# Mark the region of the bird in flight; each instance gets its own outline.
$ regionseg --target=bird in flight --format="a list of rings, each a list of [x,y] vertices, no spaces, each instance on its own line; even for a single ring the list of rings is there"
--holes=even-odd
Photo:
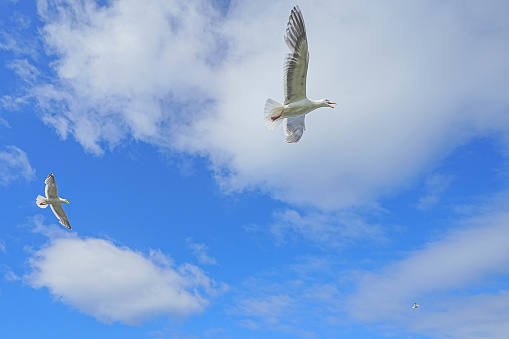
[[[50,173],[45,181],[45,193],[46,197],[39,195],[37,196],[36,201],[37,205],[41,208],[46,208],[49,204],[53,212],[63,226],[71,230],[71,227],[68,218],[64,210],[63,211],[62,203],[70,203],[65,199],[59,198],[57,192],[57,187],[53,173]]]
[[[305,115],[314,110],[321,107],[329,107],[334,108],[335,103],[326,99],[316,100],[311,100],[306,97],[306,81],[309,58],[308,45],[304,22],[302,14],[298,6],[296,6],[292,9],[286,29],[285,41],[292,52],[286,55],[284,70],[284,85],[285,99],[283,105],[271,99],[266,100],[264,111],[264,120],[268,129],[273,130],[285,119],[284,125],[286,140],[287,143],[297,143],[301,138],[305,129]]]
[[[415,302],[412,308],[417,308],[421,306],[416,303]]]

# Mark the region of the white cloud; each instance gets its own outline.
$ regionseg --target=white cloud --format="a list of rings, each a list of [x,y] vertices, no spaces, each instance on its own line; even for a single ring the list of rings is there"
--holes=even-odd
[[[181,119],[188,124],[213,93],[206,93],[204,88],[213,88],[212,82],[215,78],[209,65],[214,61],[214,54],[217,50],[214,37],[216,13],[208,1],[153,1],[145,4],[135,0],[113,1],[109,7],[100,7],[94,2],[64,1],[67,6],[61,6],[62,2],[42,1],[38,3],[39,13],[46,22],[42,32],[47,48],[56,54],[58,61],[53,65],[58,75],[53,86],[41,86],[34,89],[34,94],[40,102],[43,109],[47,109],[43,119],[58,129],[61,135],[66,136],[61,130],[63,125],[88,151],[99,154],[103,151],[99,144],[114,146],[127,136],[158,144],[168,143],[172,119]],[[178,105],[187,105],[184,112],[178,113]],[[57,105],[53,111],[50,105]]]
[[[298,145],[285,145],[281,129],[271,132],[264,127],[262,119],[263,104],[269,96],[280,101],[283,95],[281,75],[283,58],[287,52],[283,37],[292,2],[233,2],[224,18],[206,1],[152,1],[149,5],[133,0],[120,0],[102,8],[91,2],[39,0],[38,7],[45,24],[41,32],[46,48],[54,52],[57,59],[54,65],[57,76],[52,83],[35,88],[32,92],[40,102],[45,122],[55,127],[64,139],[71,132],[88,152],[99,154],[130,137],[169,148],[209,157],[221,185],[228,190],[259,188],[284,201],[327,209],[333,209],[365,204],[382,195],[402,188],[460,144],[479,134],[508,129],[509,51],[509,30],[505,24],[509,8],[508,3],[480,4],[413,2],[409,4],[349,1],[324,1],[320,6],[300,5],[307,25],[310,52],[308,95],[312,98],[326,97],[339,102],[338,109],[317,111],[307,118],[307,131]],[[326,21],[322,8],[327,8]]]
[[[281,62],[287,47],[275,32],[283,34],[289,9],[274,8],[270,13],[262,11],[246,11],[251,17],[245,18],[242,8],[230,14],[236,25],[230,38],[238,53],[225,66],[222,85],[223,94],[218,115],[197,122],[198,133],[191,135],[185,144],[210,153],[224,184],[236,190],[259,185],[281,199],[295,203],[310,204],[324,208],[336,208],[366,203],[378,195],[406,183],[422,170],[483,127],[506,128],[508,122],[503,113],[509,105],[500,88],[509,89],[507,78],[508,63],[500,61],[500,53],[509,57],[509,48],[499,48],[509,34],[507,29],[486,34],[479,30],[489,27],[502,27],[503,17],[477,8],[465,8],[461,11],[445,6],[439,11],[424,3],[415,3],[411,6],[353,3],[327,2],[327,20],[323,20],[323,12],[312,6],[301,6],[307,26],[310,49],[308,92],[310,97],[326,97],[340,101],[337,110],[319,110],[307,118],[307,132],[299,145],[284,144],[281,130],[269,133],[261,123],[261,113],[266,97],[281,99]],[[507,6],[498,9],[507,14]]]
[[[11,145],[12,146],[6,146],[4,150],[0,150],[0,186],[5,186],[9,184],[13,181],[22,178],[26,180],[32,180],[35,176],[35,170],[31,166],[28,158],[26,153],[20,149],[16,147]]]
[[[83,238],[68,235],[53,237],[48,245],[36,251],[29,260],[31,271],[23,278],[34,288],[46,287],[56,299],[104,322],[120,322],[131,325],[139,324],[145,320],[160,316],[169,316],[179,318],[203,312],[211,299],[226,289],[226,285],[218,284],[206,275],[199,267],[186,263],[176,266],[172,260],[158,251],[152,251],[147,255],[129,248],[116,245],[110,241],[97,238]]]
[[[509,230],[509,213],[503,212],[490,216],[474,219],[464,224],[464,228],[451,233],[444,239],[431,243],[424,248],[411,252],[407,258],[387,266],[378,272],[361,274],[356,278],[358,290],[347,299],[345,308],[352,318],[361,322],[384,324],[392,328],[403,327],[413,332],[443,337],[477,338],[481,337],[502,338],[501,333],[507,333],[507,324],[505,320],[509,313],[507,302],[509,291],[499,284],[500,276],[509,274],[509,250],[506,241]],[[421,304],[418,315],[411,308],[414,302]]]

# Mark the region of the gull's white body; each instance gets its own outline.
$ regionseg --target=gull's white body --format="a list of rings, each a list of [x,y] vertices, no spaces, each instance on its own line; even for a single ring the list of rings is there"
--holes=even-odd
[[[57,186],[54,178],[53,173],[50,173],[45,181],[46,186],[45,189],[45,193],[46,197],[39,195],[36,200],[36,204],[41,208],[45,208],[50,206],[53,212],[63,226],[71,230],[71,227],[68,218],[64,210],[63,211],[62,203],[66,203],[69,204],[69,202],[65,199],[58,197],[57,190]]]
[[[329,106],[318,100],[319,101],[311,100],[306,98],[299,101],[289,103],[283,106],[284,108],[284,116],[288,118],[289,117],[295,117],[299,116],[304,115],[318,108],[323,107]]]
[[[264,118],[266,126],[273,131],[284,119],[285,123],[285,130],[286,142],[290,143],[294,143],[300,140],[305,129],[305,115],[314,110],[321,107],[329,107],[334,108],[333,103],[326,99],[316,100],[311,100],[306,97],[306,82],[309,59],[308,45],[305,27],[302,14],[297,6],[292,9],[286,32],[285,41],[292,52],[288,54],[285,60],[284,85],[285,97],[284,106],[271,99],[267,99],[264,110]]]
[[[421,306],[416,303],[413,304],[415,305],[411,308],[417,308]]]

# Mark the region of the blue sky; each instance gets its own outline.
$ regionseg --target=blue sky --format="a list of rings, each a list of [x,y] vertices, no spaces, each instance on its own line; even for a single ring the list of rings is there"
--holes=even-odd
[[[295,3],[287,1],[125,0],[108,1],[48,0],[28,1],[2,0],[0,26],[0,177],[2,228],[0,235],[0,313],[3,335],[14,338],[265,338],[504,338],[509,330],[509,177],[507,156],[509,149],[509,4],[505,1],[306,1]],[[299,144],[286,144],[281,128],[269,132],[263,124],[263,107],[267,97],[282,101],[282,65],[287,49],[283,39],[290,10],[298,4],[305,18],[310,52],[307,96],[339,102],[335,110],[320,109],[307,116],[307,129]],[[44,178],[53,171],[73,230],[64,229],[49,210],[38,209],[34,198],[44,192]]]

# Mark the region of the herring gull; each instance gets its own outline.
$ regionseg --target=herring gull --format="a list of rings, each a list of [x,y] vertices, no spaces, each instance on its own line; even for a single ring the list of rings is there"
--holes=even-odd
[[[46,197],[39,195],[37,196],[36,201],[37,205],[41,208],[46,208],[49,204],[53,212],[63,226],[71,230],[71,227],[67,216],[61,205],[64,203],[70,204],[66,199],[59,198],[57,192],[57,187],[53,173],[50,173],[45,181],[45,193]]]
[[[284,89],[285,95],[284,106],[271,99],[267,99],[264,110],[264,117],[265,123],[268,129],[273,130],[285,119],[285,134],[287,143],[297,143],[301,138],[305,129],[305,115],[314,110],[321,107],[329,107],[334,108],[335,103],[326,99],[316,100],[311,100],[306,97],[306,81],[309,58],[308,45],[304,22],[300,8],[296,6],[292,9],[287,26],[285,40],[292,53],[287,54],[285,61],[284,72]]]

